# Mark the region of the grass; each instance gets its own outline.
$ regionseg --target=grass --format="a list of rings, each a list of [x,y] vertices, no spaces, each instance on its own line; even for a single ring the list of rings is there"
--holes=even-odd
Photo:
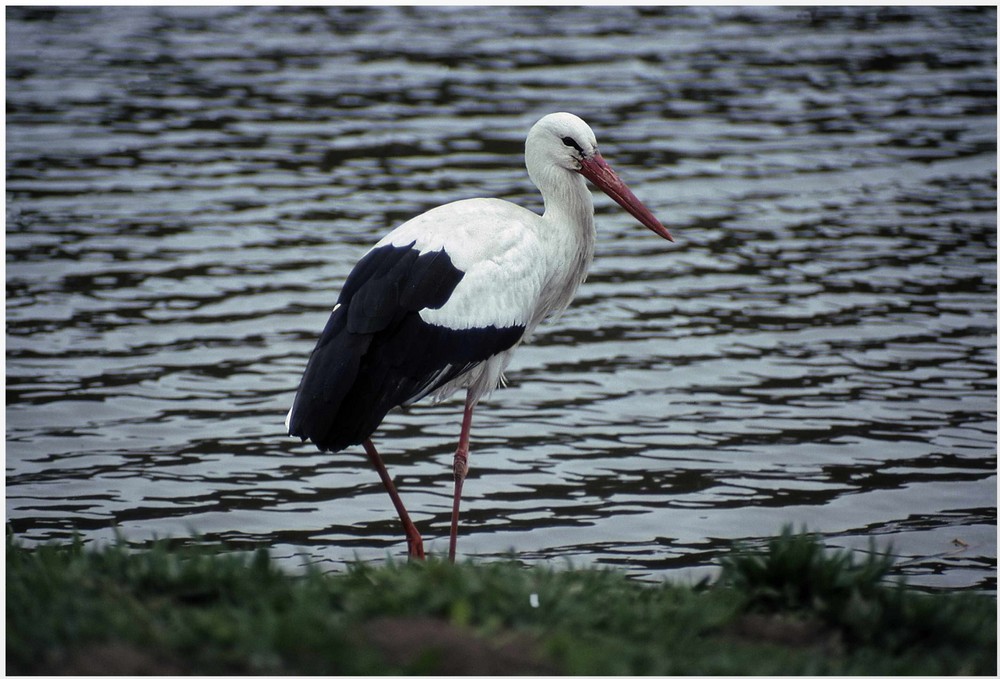
[[[203,546],[171,547],[166,541],[136,552],[121,544],[93,551],[77,543],[27,548],[7,537],[7,673],[198,674],[420,674],[996,674],[996,600],[990,596],[961,593],[922,594],[885,580],[892,560],[875,554],[857,562],[851,552],[832,552],[810,535],[785,532],[759,551],[737,552],[724,560],[718,582],[696,587],[637,583],[612,570],[527,568],[513,562],[451,564],[437,557],[421,563],[352,566],[346,573],[290,575],[278,569],[265,551],[225,555]]]

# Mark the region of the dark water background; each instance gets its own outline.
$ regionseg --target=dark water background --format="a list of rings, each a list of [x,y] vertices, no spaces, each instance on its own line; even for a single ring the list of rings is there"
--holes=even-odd
[[[524,133],[545,112],[572,110],[593,125],[606,157],[678,238],[674,247],[655,238],[599,194],[597,259],[573,307],[514,357],[506,388],[478,409],[459,552],[487,559],[513,551],[527,563],[613,564],[645,579],[700,579],[736,541],[757,542],[790,523],[820,532],[830,545],[868,550],[869,540],[900,555],[900,572],[920,587],[996,588],[996,9],[350,8],[175,8],[7,9],[6,242],[6,519],[8,531],[30,542],[80,535],[87,541],[200,536],[236,548],[265,545],[293,570],[306,558],[336,570],[349,561],[405,554],[396,516],[360,449],[325,455],[284,436],[282,422],[308,354],[349,269],[379,236],[411,215],[451,199],[498,195],[537,209],[540,202],[523,169]],[[460,400],[389,415],[377,440],[430,549],[445,551]]]

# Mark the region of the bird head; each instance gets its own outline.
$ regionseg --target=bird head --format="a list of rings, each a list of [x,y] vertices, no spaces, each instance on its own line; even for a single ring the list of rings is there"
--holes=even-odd
[[[570,113],[560,112],[547,115],[534,124],[529,132],[526,143],[526,163],[533,182],[540,187],[538,173],[559,168],[582,175],[609,196],[650,230],[668,240],[674,241],[669,232],[635,195],[607,163],[599,152],[595,135],[589,125],[580,118]]]

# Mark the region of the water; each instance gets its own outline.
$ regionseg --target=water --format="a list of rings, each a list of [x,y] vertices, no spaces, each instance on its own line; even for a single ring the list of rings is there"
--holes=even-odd
[[[325,455],[283,435],[282,422],[309,352],[350,267],[379,236],[411,215],[451,199],[497,195],[537,209],[540,202],[523,169],[523,137],[534,120],[553,110],[574,110],[593,126],[607,158],[678,238],[675,246],[655,238],[602,195],[596,196],[599,236],[595,265],[573,306],[514,357],[507,387],[477,410],[459,553],[487,560],[512,551],[525,563],[611,564],[643,579],[699,580],[735,542],[758,542],[789,524],[816,530],[835,547],[892,549],[909,581],[921,587],[996,590],[996,9],[779,9],[171,8],[7,9],[6,510],[7,531],[30,542],[79,536],[92,542],[192,536],[238,548],[265,545],[292,570],[307,559],[334,571],[350,561],[406,553],[395,514],[360,449]],[[455,400],[389,415],[376,439],[430,550],[446,550],[453,455],[462,402]]]

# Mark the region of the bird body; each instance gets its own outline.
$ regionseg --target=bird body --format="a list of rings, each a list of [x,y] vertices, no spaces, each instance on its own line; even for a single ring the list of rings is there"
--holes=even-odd
[[[467,467],[468,438],[473,407],[497,387],[514,351],[544,319],[565,310],[585,277],[594,255],[595,233],[592,198],[583,177],[593,181],[649,228],[669,240],[670,235],[602,160],[591,128],[573,114],[559,113],[544,117],[529,131],[525,152],[527,172],[542,194],[546,207],[542,216],[507,201],[489,198],[461,200],[436,207],[403,223],[375,244],[348,275],[337,302],[309,360],[286,424],[291,435],[310,440],[320,449],[333,451],[363,443],[406,527],[411,558],[423,555],[421,542],[369,437],[393,407],[409,405],[430,395],[439,400],[466,388],[465,414],[455,464],[456,489],[453,509],[451,555],[453,559],[459,499]]]
[[[429,322],[458,329],[495,325],[499,327],[530,324],[532,312],[540,297],[546,278],[545,272],[534,265],[544,257],[544,248],[539,234],[540,220],[538,215],[513,203],[497,199],[467,199],[435,208],[405,223],[383,238],[375,247],[387,245],[402,246],[410,243],[421,253],[446,251],[456,269],[465,274],[442,308],[423,310],[420,315]]]

